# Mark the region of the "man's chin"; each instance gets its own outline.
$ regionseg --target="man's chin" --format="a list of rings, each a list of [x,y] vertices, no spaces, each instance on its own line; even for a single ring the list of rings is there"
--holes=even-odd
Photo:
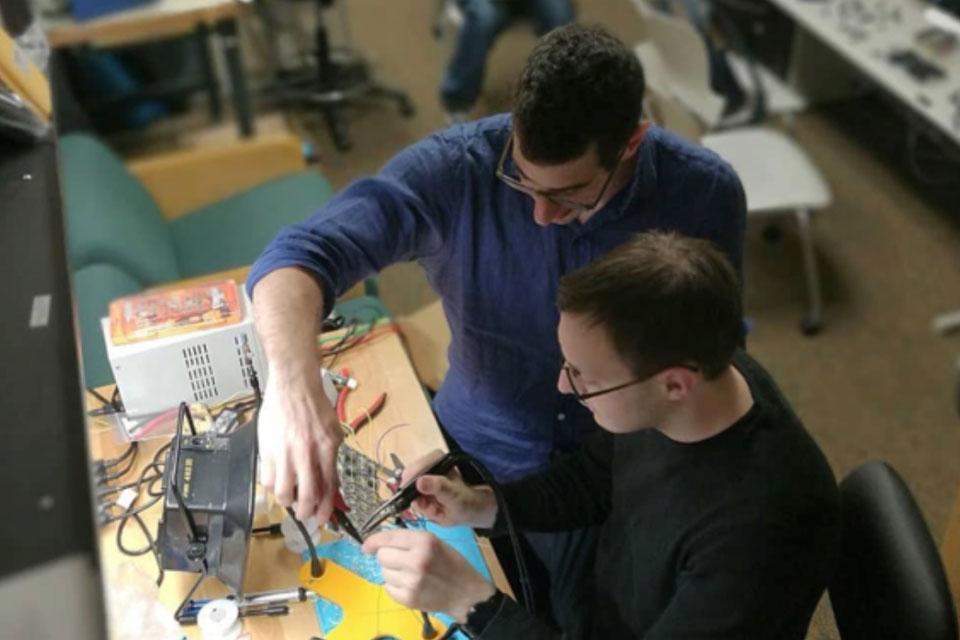
[[[571,211],[566,214],[551,221],[551,223],[556,225],[565,226],[570,224],[577,220],[579,215],[578,212]]]

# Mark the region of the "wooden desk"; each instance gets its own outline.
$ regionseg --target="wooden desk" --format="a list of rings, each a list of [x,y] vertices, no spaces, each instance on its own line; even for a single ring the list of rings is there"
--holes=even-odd
[[[56,48],[83,45],[113,46],[166,38],[197,31],[206,38],[215,30],[226,63],[240,136],[249,137],[254,133],[250,104],[237,33],[237,20],[246,12],[247,3],[242,0],[154,0],[154,2],[91,20],[79,22],[67,16],[48,17],[43,19],[44,28],[51,46]],[[204,64],[209,90],[210,110],[218,118],[221,111],[219,90],[208,52],[204,51]]]
[[[394,429],[382,439],[380,456],[385,459],[390,452],[396,453],[405,463],[431,450],[446,448],[431,410],[398,335],[387,332],[341,355],[335,367],[349,366],[352,374],[361,384],[350,395],[347,411],[351,417],[362,407],[368,406],[379,392],[386,391],[389,396],[381,412],[348,443],[372,457],[379,437],[392,426],[405,423],[409,426]],[[297,587],[300,558],[284,548],[282,539],[253,538],[251,542],[246,573],[245,589],[250,592]],[[276,618],[258,617],[244,619],[246,632],[258,639],[292,638],[305,640],[320,633],[312,602],[308,601],[290,606],[290,615]],[[104,578],[108,581],[122,563],[132,563],[149,576],[157,576],[156,560],[150,554],[135,558],[123,555],[116,546],[116,523],[101,527],[100,546]],[[160,601],[172,614],[196,579],[196,574],[167,572],[160,593]],[[117,456],[124,447],[115,443],[111,432],[93,427],[91,449],[94,456],[100,458]],[[481,550],[499,588],[509,594],[509,587],[488,541],[480,539]],[[140,469],[167,440],[162,439],[142,444],[136,469]],[[216,597],[228,593],[216,580],[205,581],[194,597]],[[124,533],[125,545],[131,548],[147,544],[133,522],[129,522]],[[154,535],[161,507],[159,503],[142,515]],[[184,626],[184,631],[188,638],[201,638],[200,630],[194,626]],[[122,480],[128,482],[137,477],[132,472]],[[274,523],[280,516],[272,513]]]

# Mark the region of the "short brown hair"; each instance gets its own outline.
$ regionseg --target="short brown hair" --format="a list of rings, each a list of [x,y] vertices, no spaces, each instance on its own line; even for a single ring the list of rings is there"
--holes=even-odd
[[[711,242],[670,233],[648,232],[637,236],[590,264],[562,277],[558,291],[559,311],[587,314],[596,324],[606,328],[615,347],[636,375],[645,375],[679,364],[697,364],[708,379],[720,375],[730,362],[742,338],[742,306],[739,282],[732,265]]]

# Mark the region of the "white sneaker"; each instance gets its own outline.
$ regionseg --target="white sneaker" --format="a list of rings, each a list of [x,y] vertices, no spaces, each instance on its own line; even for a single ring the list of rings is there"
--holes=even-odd
[[[447,126],[451,126],[464,123],[470,120],[469,112],[464,110],[465,111],[444,111],[444,121]]]

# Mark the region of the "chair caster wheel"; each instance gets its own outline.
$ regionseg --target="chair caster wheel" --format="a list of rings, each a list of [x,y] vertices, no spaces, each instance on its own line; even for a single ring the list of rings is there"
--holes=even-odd
[[[806,315],[801,322],[801,330],[804,336],[813,336],[818,334],[822,327],[822,321],[818,319],[814,319]]]
[[[762,236],[765,242],[773,244],[779,242],[782,236],[782,231],[779,225],[775,224],[768,224],[763,227],[762,232]]]
[[[400,114],[404,117],[409,118],[415,116],[416,110],[411,100],[408,97],[404,96],[399,99],[398,109]]]

